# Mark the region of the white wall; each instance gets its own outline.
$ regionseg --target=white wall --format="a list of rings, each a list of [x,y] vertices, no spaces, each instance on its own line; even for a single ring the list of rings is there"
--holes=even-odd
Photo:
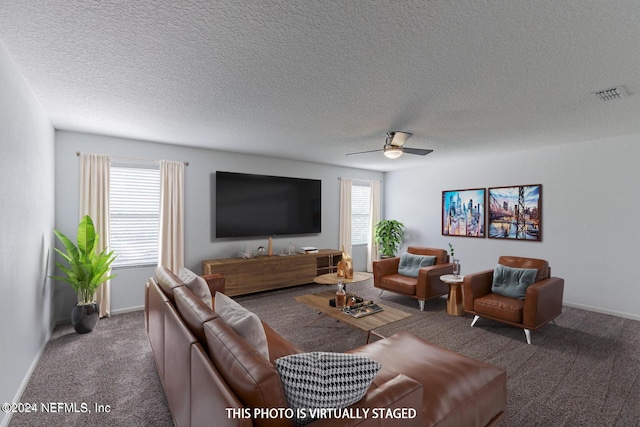
[[[50,251],[53,234],[54,215],[53,208],[54,201],[53,190],[54,165],[53,158],[54,136],[53,127],[0,42],[0,152],[1,190],[0,251],[0,323],[2,327],[0,331],[0,402],[17,402],[24,386],[50,335],[52,327],[51,293],[51,282],[47,276],[52,273]],[[10,419],[9,414],[1,413],[0,425],[7,425]]]
[[[185,265],[196,272],[201,272],[201,260],[237,256],[246,244],[251,244],[254,250],[259,246],[267,246],[267,238],[257,239],[214,239],[211,224],[213,203],[212,180],[216,170],[316,179],[322,179],[322,234],[274,238],[274,249],[287,248],[290,241],[298,246],[315,246],[319,248],[338,248],[339,210],[339,176],[382,181],[383,173],[341,167],[232,153],[111,137],[57,130],[55,153],[56,174],[55,178],[56,194],[56,227],[68,235],[74,236],[78,219],[79,161],[76,151],[123,156],[188,161],[189,165],[185,170]],[[143,288],[146,281],[154,272],[154,268],[135,268],[115,271],[119,276],[112,280],[112,313],[142,307],[144,303]],[[56,302],[55,313],[57,321],[69,319],[74,299],[73,291],[62,283],[56,287]],[[355,268],[366,269],[365,264]]]
[[[450,162],[438,162],[437,153],[432,154],[433,163],[423,168],[387,173],[385,179],[385,217],[401,220],[407,227],[407,244],[446,248],[450,242],[461,260],[463,274],[493,268],[501,254],[548,259],[554,276],[565,278],[565,304],[640,320],[640,269],[636,268],[640,255],[640,230],[637,219],[640,208],[640,134],[589,142],[572,144],[517,153],[496,154],[482,158],[468,158]],[[536,242],[442,236],[441,231],[441,199],[443,190],[521,185],[542,183],[542,242]]]

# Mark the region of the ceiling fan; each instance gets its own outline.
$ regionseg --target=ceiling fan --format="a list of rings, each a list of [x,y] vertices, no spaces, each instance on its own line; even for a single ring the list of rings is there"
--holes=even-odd
[[[372,152],[383,151],[385,156],[388,158],[393,159],[400,157],[404,153],[423,156],[432,152],[434,150],[404,147],[404,144],[408,138],[412,136],[412,133],[397,131],[387,132],[387,137],[383,149],[365,151],[345,154],[348,156],[352,155],[368,153]]]

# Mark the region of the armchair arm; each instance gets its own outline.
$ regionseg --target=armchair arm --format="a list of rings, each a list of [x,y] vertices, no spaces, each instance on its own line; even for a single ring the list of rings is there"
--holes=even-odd
[[[453,264],[448,263],[446,264],[438,264],[426,267],[422,267],[419,271],[416,289],[416,296],[419,298],[428,298],[434,295],[439,294],[448,290],[448,285],[440,280],[440,276],[453,273]]]
[[[398,273],[398,268],[400,259],[398,256],[393,258],[388,258],[377,260],[373,262],[374,286],[379,285],[382,277]]]
[[[552,277],[536,283],[528,287],[525,294],[525,300],[523,310],[523,324],[530,329],[534,329],[546,323],[554,318],[562,312],[562,306],[564,283],[564,279]]]
[[[225,277],[220,274],[214,273],[216,274],[202,275],[203,279],[207,282],[212,295],[213,297],[217,291],[225,294]]]
[[[393,427],[399,425],[397,419],[389,418],[374,418],[373,408],[406,408],[415,409],[416,413],[415,418],[402,419],[402,426],[418,427],[422,426],[423,412],[423,388],[422,384],[407,376],[400,374],[384,383],[377,388],[368,392],[364,398],[349,407],[354,409],[354,413],[359,407],[360,414],[364,414],[363,409],[369,409],[367,417],[333,419],[327,418],[314,421],[310,426],[314,427],[335,426],[346,427],[361,426],[359,427],[372,426],[381,427],[388,426]]]
[[[475,299],[481,297],[490,293],[493,280],[493,269],[484,271],[464,276],[463,285],[463,299],[464,309],[467,311],[473,311]]]

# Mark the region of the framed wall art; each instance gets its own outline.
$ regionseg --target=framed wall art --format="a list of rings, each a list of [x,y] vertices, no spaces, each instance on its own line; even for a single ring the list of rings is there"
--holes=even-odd
[[[485,238],[485,220],[486,216],[485,201],[486,190],[482,188],[477,189],[455,190],[442,192],[442,235],[453,236],[476,237]]]
[[[489,238],[537,241],[541,241],[542,233],[541,214],[542,184],[531,185],[488,188],[489,219],[488,234]]]

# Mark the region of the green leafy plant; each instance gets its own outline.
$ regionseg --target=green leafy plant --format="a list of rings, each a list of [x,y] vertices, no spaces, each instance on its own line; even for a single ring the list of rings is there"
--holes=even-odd
[[[450,257],[453,259],[454,257],[454,249],[451,243],[448,244],[449,248]]]
[[[374,227],[374,239],[379,249],[380,254],[383,256],[393,257],[401,245],[404,237],[404,225],[400,222],[396,220],[380,220]]]
[[[67,261],[68,267],[56,261],[56,266],[67,276],[49,276],[53,279],[66,282],[72,286],[78,297],[78,305],[91,304],[94,300],[94,296],[97,289],[101,284],[115,276],[109,274],[111,264],[116,257],[112,252],[107,252],[106,248],[99,253],[97,251],[99,236],[95,231],[93,222],[89,215],[85,215],[80,221],[77,232],[77,245],[55,228],[54,233],[65,247],[66,253],[57,248],[53,249]]]

